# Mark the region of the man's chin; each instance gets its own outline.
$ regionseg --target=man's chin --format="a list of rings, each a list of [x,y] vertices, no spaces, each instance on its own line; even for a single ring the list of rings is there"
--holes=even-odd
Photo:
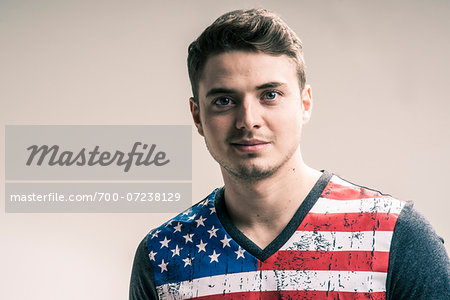
[[[265,168],[254,166],[239,166],[235,168],[231,168],[226,166],[223,166],[226,171],[232,176],[241,180],[248,181],[256,181],[268,178],[272,176],[278,169],[279,168]]]

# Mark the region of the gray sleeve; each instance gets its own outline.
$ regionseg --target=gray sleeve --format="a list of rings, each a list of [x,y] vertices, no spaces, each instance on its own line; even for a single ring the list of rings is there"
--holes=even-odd
[[[449,288],[450,267],[449,258],[444,246],[443,240],[435,232],[431,226],[422,215],[412,208],[412,203],[408,203],[400,214],[393,235],[390,252],[388,273],[387,278],[387,299],[450,299]]]
[[[139,245],[136,252],[133,265],[130,283],[129,296],[129,300],[141,300],[158,299],[158,297],[154,283],[153,272],[148,255],[147,240],[146,236]]]

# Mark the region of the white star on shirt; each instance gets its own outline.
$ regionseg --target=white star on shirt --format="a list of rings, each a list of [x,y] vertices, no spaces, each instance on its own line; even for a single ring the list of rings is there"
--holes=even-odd
[[[151,260],[155,261],[155,257],[157,253],[158,252],[153,252],[152,250],[149,254],[149,256],[150,260]]]
[[[206,219],[207,218],[203,218],[201,215],[200,218],[194,221],[197,223],[197,229],[200,225],[205,226],[204,223],[204,222]]]
[[[217,237],[216,233],[219,229],[218,228],[214,228],[214,224],[210,230],[207,230],[207,231],[210,235],[209,239],[210,237],[210,240],[213,236]]]
[[[187,257],[184,259],[182,259],[185,264],[184,267],[188,266],[186,265],[191,265],[192,267],[192,262],[194,258]]]
[[[215,207],[208,208],[210,209],[210,215],[216,212],[216,211]]]
[[[152,235],[151,239],[156,238],[154,237],[158,237],[158,235],[161,231],[160,230],[156,230]]]
[[[193,215],[187,218],[190,220],[193,220],[196,216],[196,214]]]
[[[181,232],[181,229],[182,225],[179,221],[177,225],[178,226],[174,226],[175,231],[174,232],[175,234],[178,230],[178,232]]]
[[[237,254],[237,258],[235,259],[239,259],[240,257],[245,258],[244,255],[245,250],[240,247],[239,248],[237,251],[234,252]]]
[[[218,253],[220,254],[216,254],[215,250],[213,250],[213,254],[208,256],[211,258],[210,264],[211,263],[214,261],[218,262],[218,257],[222,254]]]
[[[202,205],[203,207],[207,205],[208,205],[209,201],[207,198],[203,203]]]
[[[165,227],[170,226],[173,222],[173,220],[171,220],[167,222],[165,226]]]
[[[193,234],[187,234],[183,236],[185,239],[185,241],[186,245],[189,241],[192,242],[193,242],[192,237],[195,235]]]
[[[227,238],[227,237],[228,236],[224,235],[224,239],[220,240],[223,244],[223,248],[227,247],[225,246],[231,247],[229,243],[232,239],[231,238]]]
[[[157,265],[161,268],[161,273],[163,273],[163,271],[167,271],[167,266],[169,263],[170,262],[165,263],[164,260],[163,258],[161,264]]]
[[[168,239],[166,238],[168,237],[164,237],[164,240],[159,242],[162,244],[161,248],[166,247],[168,248],[168,243],[172,240]]]
[[[192,211],[191,207],[190,209],[186,210],[182,215],[189,215]]]
[[[176,248],[171,250],[172,254],[173,253],[172,257],[174,257],[176,255],[180,256],[178,255],[180,255],[180,251],[184,248],[179,248],[177,244],[176,247]]]
[[[200,244],[199,244],[195,246],[199,248],[198,254],[199,253],[202,251],[206,252],[205,246],[206,248],[207,243],[203,243],[202,239],[201,241],[200,239]]]

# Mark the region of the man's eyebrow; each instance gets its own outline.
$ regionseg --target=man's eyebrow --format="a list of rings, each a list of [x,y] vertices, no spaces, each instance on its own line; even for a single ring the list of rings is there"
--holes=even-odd
[[[213,96],[219,94],[236,94],[237,92],[237,91],[233,89],[223,88],[213,88],[207,92],[206,97],[207,98],[211,96]]]
[[[286,86],[286,84],[282,82],[270,82],[257,86],[256,89],[258,90],[270,88],[282,87]]]
[[[216,95],[221,94],[236,94],[239,92],[236,90],[227,88],[223,88],[219,87],[220,88],[213,88],[208,91],[206,95],[206,98]],[[256,87],[256,90],[260,90],[270,88],[282,87],[286,86],[286,84],[282,82],[270,82],[263,84]]]

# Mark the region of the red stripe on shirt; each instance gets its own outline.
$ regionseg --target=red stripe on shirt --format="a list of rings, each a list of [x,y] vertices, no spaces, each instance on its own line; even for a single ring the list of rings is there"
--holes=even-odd
[[[389,252],[372,251],[304,251],[288,250],[286,251],[279,251],[263,262],[259,262],[258,270],[306,270],[325,271],[329,270],[334,271],[364,271],[387,272],[389,257]]]
[[[378,192],[361,187],[350,187],[331,182],[329,182],[323,191],[321,197],[334,200],[355,200],[369,198],[382,198],[380,197],[386,198],[391,196],[383,195]]]
[[[339,231],[343,232],[370,231],[376,230],[385,231],[393,231],[395,227],[398,216],[398,214],[380,213],[373,212],[375,213],[332,213],[328,214],[312,213],[307,214],[297,230],[298,231]]]
[[[261,292],[241,292],[216,295],[212,295],[199,297],[192,299],[205,300],[203,299],[218,300],[242,299],[251,300],[264,300],[287,299],[329,299],[352,300],[361,300],[366,299],[377,300],[381,300],[385,299],[386,293],[384,292],[363,293],[351,292],[322,291],[267,291]]]

